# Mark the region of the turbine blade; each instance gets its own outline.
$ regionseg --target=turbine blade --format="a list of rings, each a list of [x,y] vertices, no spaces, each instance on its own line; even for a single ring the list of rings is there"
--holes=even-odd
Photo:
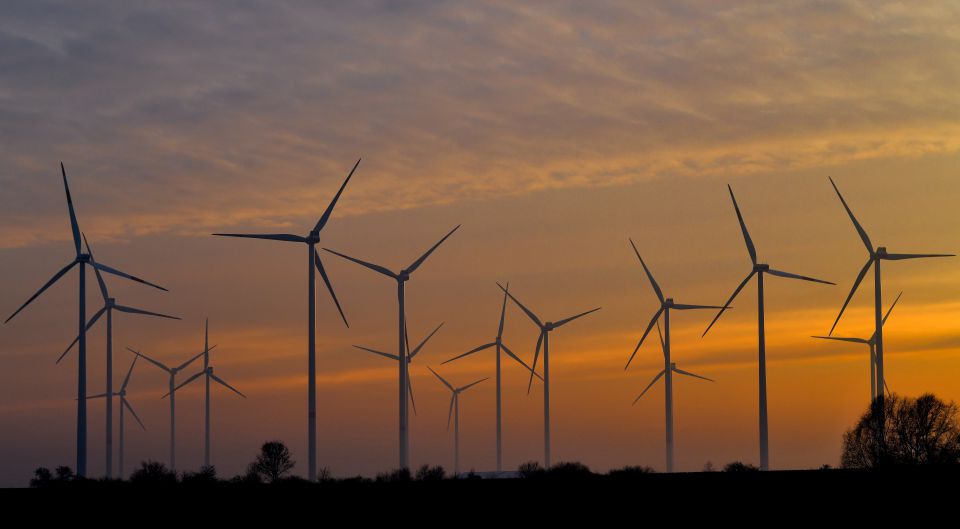
[[[67,202],[74,244],[77,258],[81,255],[81,236],[68,184],[64,166],[61,160],[61,169]]]
[[[346,318],[340,303],[338,300],[328,276],[324,268],[318,252],[314,251],[314,257],[315,265],[331,296],[347,328],[350,328]]]
[[[104,398],[108,395],[105,393],[102,393],[98,394],[85,397],[88,399]]]
[[[407,384],[408,392],[412,408],[415,415],[417,415],[417,413],[412,385],[411,377],[407,376]]]
[[[122,404],[128,409],[134,418],[144,431],[147,431],[143,423],[137,414],[132,407],[128,402],[127,399],[122,397],[121,400]]]
[[[460,225],[458,225],[449,232],[407,268],[406,271],[408,274],[412,274],[429,256],[432,253],[450,236],[459,229]]]
[[[598,307],[593,309],[592,309],[573,316],[567,318],[554,323],[554,328],[559,327],[569,322],[581,317],[597,311],[603,307]]]
[[[161,369],[169,373],[171,369],[165,365],[127,346],[126,349],[138,356],[143,358]]]
[[[901,292],[899,292],[895,300],[891,305],[886,314],[885,314],[881,323],[881,326],[885,325],[885,323],[887,319],[899,300],[902,294],[902,290]]]
[[[507,355],[520,364],[526,369],[534,376],[543,381],[543,377],[538,374],[515,354],[503,343],[501,341],[501,347]]]
[[[691,304],[675,304],[671,306],[672,309],[681,310],[711,309],[717,309],[728,310],[732,308],[729,305],[721,306],[695,305]]]
[[[714,380],[709,378],[694,374],[674,367],[673,370],[676,373],[708,381],[715,382]]]
[[[410,353],[411,349],[410,347],[408,325],[408,319],[404,316],[404,342],[405,352],[409,362]]]
[[[541,332],[538,338],[537,344],[535,349],[535,353],[534,360],[532,365],[531,374],[529,378],[528,385],[528,395],[532,388],[532,384],[535,373],[535,370],[539,356],[540,351],[544,338],[545,332],[541,327]]]
[[[781,277],[801,280],[831,285],[835,285],[835,283],[810,277],[786,272],[772,269],[768,269],[767,272],[772,275]]]
[[[952,257],[956,255],[950,254],[897,254],[887,254],[881,258],[883,259],[890,260],[902,260],[924,258],[949,257]]]
[[[660,288],[639,253],[632,239],[629,239],[630,243],[634,250],[654,290],[656,295],[661,302],[664,302],[664,297]]]
[[[412,359],[423,347],[427,342],[444,324],[443,322],[437,326],[434,330],[422,340],[413,351],[409,353],[409,359]]]
[[[485,377],[485,378],[478,380],[467,385],[461,387],[456,390],[458,393],[461,392],[465,391],[465,390],[482,382],[489,379],[489,377]]]
[[[227,233],[214,233],[211,235],[225,237],[248,238],[289,242],[295,242],[304,243],[306,242],[306,238],[300,236],[289,234],[249,234]]]
[[[871,342],[865,339],[859,338],[840,337],[824,336],[810,336],[813,338],[847,342],[856,343],[868,344]]]
[[[739,284],[725,304],[711,322],[701,336],[704,337],[725,311],[744,287],[756,273],[755,270],[752,270],[745,279]]]
[[[399,356],[391,354],[372,349],[365,347],[357,345],[353,345],[353,347],[375,354],[397,361],[399,361]]]
[[[543,324],[537,316],[520,302],[502,286],[497,282],[498,287],[500,287],[508,297],[516,303],[523,311],[537,326],[542,328]]]
[[[168,289],[135,276],[126,273],[98,262],[91,262],[92,265],[102,271],[122,277],[163,291],[168,291]]]
[[[437,373],[428,366],[428,369],[446,386],[452,391],[454,391],[454,387],[450,384]]]
[[[126,388],[129,382],[134,368],[139,357],[135,356],[133,361],[125,377],[120,389],[121,392],[125,391]]]
[[[661,307],[655,314],[651,320],[625,366],[624,370],[627,369],[634,358],[645,339],[652,329],[657,322],[664,309]]]
[[[454,407],[455,400],[457,396],[455,392],[451,397],[449,410],[448,413],[448,417],[447,430],[449,430],[451,420]]]
[[[175,387],[173,391],[176,391],[187,385],[200,377],[205,374],[205,371],[200,371],[189,378]]]
[[[864,277],[873,263],[873,258],[871,257],[866,263],[859,273],[836,319],[828,334],[828,335],[832,335],[833,332],[839,321],[839,320]]]
[[[661,370],[653,379],[644,389],[640,394],[633,402],[634,406],[642,397],[658,380],[664,376],[666,370]]]
[[[135,308],[121,305],[115,305],[115,309],[125,313],[138,314],[159,317],[168,319],[181,320],[181,318],[160,313],[153,312]]]
[[[74,260],[58,272],[34,294],[10,316],[6,319],[4,323],[8,322],[12,319],[41,294],[61,277],[69,271],[72,267],[76,265],[78,261]]]
[[[865,246],[870,254],[873,255],[874,251],[873,245],[865,231],[857,220],[850,208],[848,206],[845,200],[831,177],[828,177],[832,185],[841,201],[842,204],[848,214]]]
[[[360,163],[361,159],[358,159],[325,211],[315,226],[314,231],[319,232],[326,224],[337,202],[352,176]]]
[[[102,308],[96,313],[91,318],[86,326],[85,330],[90,330],[96,322],[102,315],[107,310],[105,306],[104,308]],[[60,355],[55,363],[59,364],[72,348],[79,340],[79,334],[68,346],[61,355]]]
[[[397,275],[385,267],[357,259],[324,247],[324,250],[358,264],[395,279],[399,279]]]
[[[210,347],[208,351],[201,351],[191,358],[175,368],[179,371],[182,370],[199,358],[204,355],[205,352],[211,351],[217,346],[212,346],[214,347]]]
[[[248,398],[243,393],[233,387],[223,380],[211,372],[210,377],[215,381],[227,388],[244,398]]]
[[[496,345],[496,342],[492,342],[474,348],[464,353],[449,359],[441,363],[441,365],[445,364],[472,354],[494,346]]]
[[[107,302],[109,296],[107,288],[99,269],[95,266],[96,262],[91,248],[85,235],[86,234],[82,234],[84,244],[90,257],[90,260],[94,265],[93,267],[100,291],[104,302]]]
[[[509,282],[507,282],[504,296],[502,306],[500,319],[499,324],[497,337],[502,338],[503,331],[504,327],[505,317],[505,311],[508,297],[506,292],[509,290]]]
[[[757,257],[756,250],[742,216],[740,209],[736,200],[731,186],[728,183],[728,190],[734,205],[735,209],[749,255],[753,264],[757,264]]]
[[[664,355],[666,355],[666,348],[663,333],[662,335],[660,324],[659,326],[659,321],[657,320],[656,326],[658,333],[659,339],[661,344],[661,348],[663,352]]]

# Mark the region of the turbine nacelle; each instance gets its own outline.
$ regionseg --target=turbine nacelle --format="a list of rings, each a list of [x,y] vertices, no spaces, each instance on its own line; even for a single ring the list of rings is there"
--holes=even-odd
[[[110,297],[105,300],[105,306],[108,308],[112,308],[116,306],[116,299],[112,297]]]
[[[755,272],[766,272],[770,270],[770,266],[768,264],[758,263],[756,265],[755,263],[754,268],[753,268]]]
[[[885,247],[878,247],[873,253],[873,257],[881,259],[886,257],[887,255],[887,248]]]
[[[319,231],[315,230],[309,233],[305,238],[305,242],[308,244],[315,244],[319,243],[320,238],[319,237]]]
[[[90,254],[86,253],[82,253],[77,255],[76,260],[79,263],[89,263],[91,262],[91,258]]]
[[[666,309],[667,308],[671,308],[673,307],[675,303],[673,298],[666,298],[662,303],[662,308]]]
[[[402,269],[397,276],[397,280],[400,282],[405,282],[409,280],[410,278],[410,271],[409,273],[406,269]]]

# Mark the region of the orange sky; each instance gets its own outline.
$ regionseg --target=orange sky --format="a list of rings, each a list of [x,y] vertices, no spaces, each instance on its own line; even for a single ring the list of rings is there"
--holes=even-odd
[[[202,347],[202,319],[210,316],[216,372],[251,398],[214,391],[214,463],[225,476],[240,473],[264,439],[283,439],[305,468],[306,321],[302,248],[275,242],[214,239],[210,231],[306,233],[358,156],[365,157],[322,236],[325,246],[396,268],[406,265],[455,224],[464,224],[408,284],[408,314],[414,339],[446,322],[411,368],[419,415],[412,418],[412,463],[452,464],[452,436],[445,428],[448,393],[425,368],[494,338],[501,297],[494,281],[511,281],[511,291],[547,320],[603,305],[603,309],[551,335],[554,460],[579,460],[599,470],[633,463],[663,468],[663,387],[630,404],[662,365],[655,340],[645,345],[627,373],[622,368],[657,304],[626,238],[632,237],[666,293],[685,303],[721,304],[750,268],[725,184],[732,184],[761,259],[778,268],[835,281],[835,287],[768,278],[766,286],[771,465],[776,469],[838,464],[841,435],[864,408],[870,385],[866,350],[807,338],[827,332],[866,255],[826,177],[831,174],[875,243],[900,252],[957,252],[956,204],[960,198],[958,9],[948,5],[859,4],[715,7],[694,2],[659,6],[458,4],[389,9],[374,3],[328,8],[250,6],[226,20],[212,7],[132,7],[105,2],[82,14],[64,6],[42,13],[17,5],[0,24],[0,54],[10,66],[0,73],[0,124],[0,299],[9,314],[71,257],[70,233],[56,162],[65,160],[80,223],[101,261],[163,284],[170,294],[108,280],[119,302],[184,317],[178,322],[117,316],[114,341],[176,363]],[[396,364],[349,347],[357,343],[390,351],[395,341],[395,290],[388,280],[332,256],[324,259],[352,327],[345,330],[324,290],[318,291],[319,462],[337,475],[372,474],[396,466]],[[23,485],[35,467],[74,463],[76,363],[52,364],[75,330],[76,276],[72,274],[0,331],[0,484]],[[706,338],[699,338],[712,313],[673,314],[673,356],[679,367],[717,380],[715,384],[682,377],[675,385],[677,468],[690,471],[739,459],[757,464],[756,293],[752,283]],[[884,264],[885,305],[904,292],[885,329],[887,381],[895,392],[960,399],[959,260],[946,259]],[[542,457],[541,386],[526,395],[526,376],[506,363],[504,394],[505,467]],[[166,458],[165,374],[144,363],[134,372],[130,399],[150,431],[128,430],[128,461]],[[462,468],[491,469],[494,464],[494,387],[491,379],[462,398]],[[178,458],[184,469],[198,466],[202,457],[202,399],[197,387],[178,399]],[[864,282],[836,334],[869,337],[872,325],[872,284]],[[509,308],[505,341],[528,362],[537,334],[519,310]],[[492,356],[484,355],[441,370],[455,385],[492,375]],[[103,409],[90,406],[89,468],[102,473]],[[90,335],[90,388],[103,388],[102,327]],[[118,351],[115,372],[119,381],[130,359]]]

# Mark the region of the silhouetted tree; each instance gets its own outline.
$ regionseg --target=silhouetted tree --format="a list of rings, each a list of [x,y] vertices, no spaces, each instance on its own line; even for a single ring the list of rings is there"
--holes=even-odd
[[[943,465],[960,463],[960,423],[958,419],[958,406],[953,402],[944,402],[932,394],[925,394],[915,399],[892,394],[885,398],[875,400],[853,428],[844,433],[841,465],[846,468],[870,468],[903,465]],[[886,417],[885,424],[880,425],[880,417]]]
[[[530,461],[519,465],[518,470],[522,478],[532,478],[541,476],[545,474],[544,468],[536,461]]]
[[[40,488],[49,486],[53,480],[53,476],[50,470],[45,467],[38,467],[34,473],[34,478],[31,479],[29,486],[32,488]]]
[[[271,483],[277,482],[293,469],[295,462],[292,458],[290,451],[282,441],[269,441],[262,445],[260,454],[256,458],[254,462],[248,468],[248,475],[251,471]]]
[[[748,464],[738,461],[727,464],[724,468],[723,472],[750,472],[759,471],[760,469],[754,465]]]
[[[547,471],[548,477],[556,479],[585,479],[593,476],[592,471],[585,465],[579,462],[561,462],[550,467]]]
[[[613,478],[629,478],[642,475],[656,473],[653,468],[646,466],[625,466],[618,469],[613,469],[608,472],[608,475]]]
[[[407,482],[411,481],[411,474],[409,469],[405,468],[400,468],[389,472],[379,473],[376,477],[376,482]]]
[[[218,483],[215,467],[211,465],[212,466],[204,466],[197,472],[184,472],[181,478],[181,482],[186,485],[210,485]]]
[[[68,481],[73,481],[76,477],[72,469],[68,466],[59,466],[55,468],[56,477],[57,481],[65,482]]]
[[[163,463],[154,461],[141,462],[141,467],[132,473],[129,482],[142,485],[172,485],[177,483],[177,477],[176,473],[168,469]]]
[[[702,469],[702,472],[715,472],[716,470],[712,462],[708,460],[704,465]]]
[[[443,467],[438,465],[432,467],[424,463],[417,471],[414,478],[418,481],[439,481],[445,479],[445,471]]]
[[[322,482],[326,482],[335,481],[332,472],[329,467],[324,466],[318,469],[317,474],[317,481]]]

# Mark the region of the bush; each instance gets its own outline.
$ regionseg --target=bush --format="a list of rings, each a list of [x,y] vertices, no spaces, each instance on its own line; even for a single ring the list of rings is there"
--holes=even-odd
[[[613,469],[608,472],[608,475],[613,478],[629,478],[637,476],[655,473],[653,468],[646,466],[625,466],[618,469]]]
[[[181,478],[181,482],[184,484],[195,485],[208,485],[215,484],[219,482],[216,475],[216,471],[214,466],[204,466],[197,472],[184,472]]]
[[[545,471],[539,463],[535,461],[531,461],[522,464],[518,467],[518,471],[523,478],[532,478],[541,476],[545,474]]]
[[[443,467],[438,465],[431,467],[425,463],[417,471],[414,478],[418,481],[442,481],[445,477],[445,471]]]
[[[562,479],[580,479],[592,477],[594,475],[587,466],[579,462],[561,462],[547,469],[547,477]]]
[[[400,468],[389,472],[379,473],[376,477],[376,482],[380,483],[389,482],[407,482],[411,481],[411,474],[409,469],[405,468]]]
[[[932,394],[925,394],[915,399],[892,394],[884,398],[875,400],[853,428],[844,433],[841,464],[845,468],[872,468],[894,466],[953,465],[960,463],[960,423],[958,419],[958,406],[953,402],[944,402]]]
[[[154,461],[141,462],[141,467],[132,473],[129,482],[142,485],[173,485],[177,483],[177,478],[176,473],[170,470],[162,463]]]
[[[759,468],[753,465],[745,463],[738,461],[732,462],[726,465],[723,470],[725,472],[755,472],[760,470]]]

